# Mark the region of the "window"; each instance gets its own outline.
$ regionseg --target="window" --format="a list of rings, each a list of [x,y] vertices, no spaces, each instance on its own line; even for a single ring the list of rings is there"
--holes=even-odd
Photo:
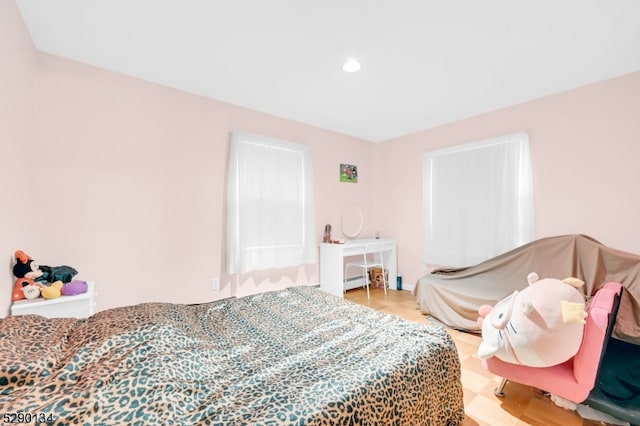
[[[274,268],[290,267],[317,261],[317,249],[315,235],[315,210],[311,151],[307,146],[246,133],[233,132],[231,136],[227,197],[227,272],[231,274]]]
[[[533,197],[528,135],[524,132],[424,153],[423,174],[423,212],[424,217],[423,260],[426,264],[456,267],[471,266],[531,241],[535,236]]]

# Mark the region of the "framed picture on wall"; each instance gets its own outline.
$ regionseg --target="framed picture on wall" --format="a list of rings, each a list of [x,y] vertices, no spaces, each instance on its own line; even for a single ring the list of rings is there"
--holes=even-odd
[[[346,182],[357,183],[358,180],[357,167],[356,165],[344,164],[340,164],[340,182]]]

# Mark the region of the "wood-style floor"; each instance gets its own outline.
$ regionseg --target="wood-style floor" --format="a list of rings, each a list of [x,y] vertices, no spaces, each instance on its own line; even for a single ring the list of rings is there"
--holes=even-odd
[[[582,419],[576,412],[563,409],[555,405],[549,398],[533,388],[510,382],[505,387],[506,396],[501,398],[494,395],[494,390],[501,380],[482,368],[479,358],[475,354],[481,339],[479,335],[448,329],[455,342],[459,353],[462,369],[462,381],[464,392],[464,401],[466,417],[461,426],[505,426],[509,425],[572,426],[589,426],[602,425],[603,423]],[[362,289],[349,290],[345,294],[345,298],[359,304],[366,305],[383,312],[397,315],[406,319],[420,323],[430,323],[428,317],[420,313],[415,297],[408,291],[389,290],[386,296],[381,288],[371,288],[371,299],[367,300],[366,290]]]

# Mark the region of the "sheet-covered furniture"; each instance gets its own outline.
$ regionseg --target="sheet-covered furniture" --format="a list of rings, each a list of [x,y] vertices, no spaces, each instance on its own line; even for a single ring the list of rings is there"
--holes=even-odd
[[[479,307],[486,304],[492,306],[510,294],[527,286],[527,274],[535,272],[542,278],[555,278],[562,279],[571,276],[584,280],[587,297],[591,296],[606,282],[618,282],[625,286],[613,335],[620,339],[640,344],[640,256],[608,247],[588,236],[575,234],[540,239],[473,266],[448,270],[437,270],[420,278],[414,289],[421,312],[435,317],[450,327],[479,332],[477,321]]]
[[[464,418],[458,354],[453,341],[444,328],[414,323],[355,304],[310,287],[295,288],[197,305],[151,303],[102,311],[86,319],[48,318],[30,315],[0,319],[0,412],[25,412],[52,417],[55,424],[163,424],[263,424],[339,424],[456,425]]]

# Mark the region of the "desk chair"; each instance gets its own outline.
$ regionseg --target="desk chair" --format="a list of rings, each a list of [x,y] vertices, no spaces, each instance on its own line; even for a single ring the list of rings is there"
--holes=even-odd
[[[364,252],[361,259],[347,262],[345,265],[344,276],[344,285],[348,277],[347,272],[349,268],[354,267],[360,268],[362,270],[362,274],[364,281],[364,286],[366,286],[368,299],[370,299],[370,293],[369,291],[370,281],[367,275],[370,268],[378,267],[382,269],[383,285],[385,296],[387,293],[387,277],[385,273],[384,260],[383,254],[384,248],[384,243],[380,241],[376,241],[367,244]],[[374,254],[374,259],[369,257]]]

